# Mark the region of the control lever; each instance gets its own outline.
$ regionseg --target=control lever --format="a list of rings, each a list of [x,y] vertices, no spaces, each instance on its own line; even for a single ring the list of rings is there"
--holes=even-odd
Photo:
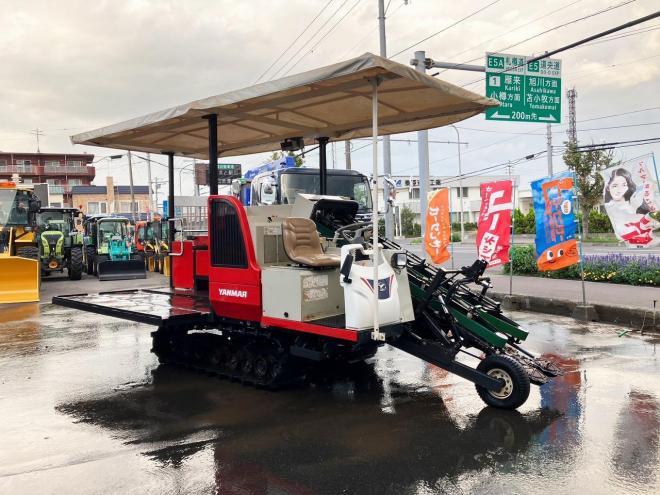
[[[352,266],[354,259],[353,255],[349,253],[345,258],[343,263],[340,269],[340,274],[343,275],[343,282],[348,283],[352,283],[352,279],[347,276],[350,274]]]

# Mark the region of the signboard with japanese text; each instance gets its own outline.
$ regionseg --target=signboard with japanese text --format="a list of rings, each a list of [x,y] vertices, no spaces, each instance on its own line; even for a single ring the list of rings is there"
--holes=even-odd
[[[486,96],[500,101],[500,106],[486,109],[486,120],[495,120],[515,122],[528,122],[559,123],[561,119],[561,99],[562,95],[561,80],[561,61],[557,59],[541,59],[528,64],[527,60],[533,57],[496,53],[486,53]]]
[[[512,182],[508,180],[480,184],[482,202],[479,217],[477,236],[478,257],[488,262],[488,268],[509,263],[509,251],[511,236],[512,193],[513,189]]]
[[[656,246],[660,244],[660,224],[650,215],[660,209],[660,192],[658,192],[658,179],[651,176],[648,165],[652,160],[652,154],[639,158],[618,164],[601,172],[604,182],[603,203],[616,235],[618,239],[625,242],[628,247],[645,248]]]
[[[579,260],[578,248],[576,238],[576,227],[574,211],[574,176],[572,172],[566,171],[531,183],[536,222],[536,242],[537,264],[539,271],[555,271],[576,264]]]
[[[234,164],[218,163],[218,185],[231,185],[233,180],[241,177],[241,164]],[[209,167],[208,163],[195,163],[195,177],[196,185],[209,185]]]
[[[434,192],[430,199],[427,207],[426,220],[426,229],[424,242],[426,253],[430,256],[433,263],[440,264],[450,259],[450,254],[448,249],[451,239],[451,232],[449,202],[449,190],[445,188]]]

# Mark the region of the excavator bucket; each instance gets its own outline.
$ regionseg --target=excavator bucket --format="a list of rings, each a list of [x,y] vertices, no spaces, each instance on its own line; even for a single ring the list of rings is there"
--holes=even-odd
[[[105,261],[98,264],[98,277],[100,281],[119,280],[146,279],[146,275],[145,266],[143,260],[118,260],[114,261]]]
[[[0,258],[0,304],[35,302],[39,302],[40,274],[40,264],[39,260],[12,256],[13,257]]]

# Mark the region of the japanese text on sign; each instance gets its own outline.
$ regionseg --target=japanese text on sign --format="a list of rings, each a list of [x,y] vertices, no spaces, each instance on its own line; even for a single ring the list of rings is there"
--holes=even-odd
[[[486,96],[500,101],[500,107],[486,109],[486,120],[524,121],[533,122],[559,123],[561,119],[561,61],[556,59],[545,59],[527,63],[528,57],[516,55],[492,53],[486,53]]]

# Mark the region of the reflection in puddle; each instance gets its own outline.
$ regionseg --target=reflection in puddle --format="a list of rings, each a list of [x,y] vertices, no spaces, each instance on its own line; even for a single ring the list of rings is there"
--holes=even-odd
[[[639,483],[649,484],[655,481],[657,471],[659,456],[660,418],[660,406],[656,397],[652,394],[633,389],[628,395],[626,401],[619,412],[613,442],[611,464],[611,469],[615,477],[625,482],[638,484]]]
[[[524,454],[534,437],[558,421],[558,415],[543,409],[525,414],[486,408],[462,425],[457,425],[447,413],[443,401],[433,392],[402,385],[389,378],[389,393],[372,366],[364,365],[313,384],[310,388],[272,393],[163,367],[156,369],[152,384],[93,399],[60,404],[57,410],[81,421],[109,429],[126,443],[145,445],[144,454],[161,466],[180,466],[195,459],[194,455],[202,449],[213,448],[217,493],[265,494],[270,493],[399,493],[410,490],[421,482],[433,485],[439,478],[460,476],[466,472],[484,469],[496,462],[509,462]],[[382,400],[386,393],[393,409],[383,411]]]
[[[554,354],[544,354],[542,357],[555,363],[564,371],[563,375],[557,377],[540,387],[542,407],[561,412],[562,416],[545,430],[540,436],[538,442],[556,453],[560,453],[568,460],[573,458],[581,441],[581,435],[585,401],[584,395],[586,376],[582,371],[578,360],[564,357]]]
[[[40,312],[39,304],[35,303],[31,304],[11,305],[1,307],[2,317],[0,324],[0,355],[25,355],[35,352],[39,347],[41,336],[41,325],[39,320]]]

